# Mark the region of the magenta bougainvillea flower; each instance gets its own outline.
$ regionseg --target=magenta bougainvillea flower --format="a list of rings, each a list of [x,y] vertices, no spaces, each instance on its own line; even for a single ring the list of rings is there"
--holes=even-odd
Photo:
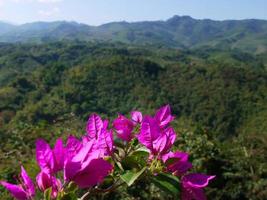
[[[153,142],[157,140],[160,136],[161,134],[160,129],[156,121],[153,117],[149,116],[145,116],[141,125],[141,128],[140,133],[137,137],[140,143],[147,147],[149,150],[153,150]]]
[[[188,170],[192,168],[192,164],[188,161],[189,155],[188,153],[182,152],[176,151],[178,152],[170,152],[166,154],[162,157],[162,159],[166,166],[168,171],[173,173],[173,174],[177,176],[181,176],[185,174]]]
[[[113,135],[112,130],[107,130],[108,126],[108,121],[106,120],[103,122],[100,116],[93,114],[89,118],[86,130],[87,134],[83,136],[81,141],[76,138],[72,136],[68,138],[66,149],[66,156],[64,166],[64,179],[67,181],[73,181],[81,188],[86,188],[95,185],[99,183],[112,171],[113,167],[111,164],[103,159],[104,156],[110,156],[113,152]]]
[[[23,167],[21,165],[21,172],[20,177],[21,183],[17,185],[13,184],[3,181],[0,182],[0,184],[4,186],[12,195],[15,199],[20,200],[28,200],[32,199],[35,195],[35,191],[34,184],[28,175]]]
[[[55,177],[51,175],[46,173],[46,172],[41,171],[37,176],[36,178],[36,182],[40,190],[44,192],[46,190],[50,188],[52,188],[52,191],[51,196],[53,199],[57,197],[57,195],[60,190],[62,186],[61,181]]]
[[[56,143],[53,150],[50,148],[49,144],[45,141],[41,139],[38,139],[36,143],[36,159],[42,171],[43,171],[49,174],[53,174],[63,169],[64,165],[65,149],[62,139],[59,138],[56,142]]]
[[[36,156],[37,162],[41,168],[41,172],[37,175],[36,180],[38,186],[41,191],[45,191],[47,189],[51,187],[52,189],[52,195],[51,193],[52,198],[56,198],[57,194],[61,187],[61,183],[60,180],[53,176],[58,172],[64,169],[64,163],[66,158],[67,152],[62,139],[60,137],[56,142],[54,148],[55,149],[51,149],[48,143],[41,139],[37,140],[36,145]],[[68,140],[69,140],[73,139],[70,136]],[[74,144],[70,145],[74,147]]]
[[[214,179],[216,177],[214,176],[210,176],[202,174],[189,174],[184,176],[183,175],[181,184],[182,186],[182,192],[181,194],[182,200],[206,200],[206,197],[203,190],[204,187],[208,186],[210,180]]]
[[[130,120],[128,119],[124,116],[120,114],[113,122],[113,126],[117,133],[118,133],[117,136],[121,139],[128,142],[133,138],[132,133],[132,132],[134,128],[134,123]]]
[[[120,114],[119,115],[113,122],[113,126],[117,133],[118,138],[119,138],[125,141],[129,142],[134,138],[133,131],[134,129],[137,125],[142,123],[143,119],[142,113],[138,111],[132,111],[131,114],[131,120]]]
[[[89,118],[88,122],[87,123],[87,135],[83,136],[82,141],[83,139],[83,144],[85,144],[90,141],[94,141],[93,144],[93,149],[101,152],[102,157],[104,156],[108,156],[112,155],[114,146],[113,138],[113,134],[112,130],[108,130],[108,120],[102,121],[101,117],[95,114],[92,114]]]
[[[55,163],[53,154],[52,150],[47,142],[42,139],[38,139],[36,142],[36,159],[38,164],[42,171],[43,171],[50,174],[54,172],[53,171]]]
[[[54,167],[53,172],[55,173],[60,171],[63,170],[64,165],[64,161],[66,152],[66,149],[65,149],[63,140],[60,137],[56,142],[53,151],[52,149],[53,153],[54,159],[55,164],[54,162]]]
[[[171,148],[174,143],[176,138],[176,134],[173,128],[169,127],[168,128],[162,131],[161,130],[161,135],[154,141],[153,142],[153,149],[150,151],[152,151],[154,155],[161,155],[165,154],[170,151]]]
[[[139,124],[141,124],[143,119],[142,113],[139,111],[132,111],[131,114],[131,118],[134,124],[134,125]]]
[[[167,105],[160,108],[160,109],[156,111],[155,117],[154,117],[161,129],[162,128],[163,128],[167,126],[170,122],[174,120],[174,116],[171,115],[171,110],[169,105]]]
[[[147,147],[150,151],[152,155],[160,156],[165,154],[169,152],[176,138],[176,134],[173,128],[169,127],[168,128],[169,123],[175,118],[171,115],[169,105],[168,105],[159,109],[154,117],[149,116],[145,116],[141,124],[141,128],[140,133],[137,137],[140,143]]]
[[[66,146],[65,157],[65,161],[70,159],[74,157],[74,155],[76,155],[82,147],[82,142],[78,139],[75,137],[71,135],[70,135],[67,140]]]
[[[92,139],[95,138],[97,138],[103,128],[107,128],[107,123],[104,123],[101,118],[101,117],[94,113],[95,114],[91,114],[89,118],[87,123],[86,130],[88,137]]]
[[[65,182],[66,181],[72,181],[76,183],[80,188],[85,188],[93,186],[103,181],[104,178],[112,171],[113,167],[110,163],[106,161],[102,158],[100,158],[101,154],[102,153],[98,150],[94,149],[94,140],[90,140],[92,141],[87,142],[77,153],[74,157],[70,158],[69,156],[67,160],[65,160],[64,173]]]
[[[113,154],[114,146],[113,135],[113,131],[111,130],[102,129],[102,130],[99,135],[97,139],[94,144],[94,149],[100,151],[101,153],[101,157],[107,156],[111,156]]]
[[[113,154],[114,144],[113,138],[113,134],[112,130],[105,130],[103,129],[99,134],[97,140],[96,138],[92,139],[86,136],[82,137],[82,141],[83,145],[87,144],[89,142],[93,142],[93,150],[91,151],[98,151],[100,156],[101,157],[110,156]]]

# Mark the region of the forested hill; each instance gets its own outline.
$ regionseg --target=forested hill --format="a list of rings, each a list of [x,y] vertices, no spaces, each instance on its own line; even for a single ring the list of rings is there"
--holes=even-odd
[[[74,22],[66,22],[62,21],[54,22],[38,22],[25,24],[17,26],[4,23],[0,23],[0,42],[36,42],[41,43],[49,41],[75,40],[86,41],[114,41],[133,44],[144,44],[163,45],[168,47],[181,48],[192,48],[205,46],[208,47],[214,47],[222,49],[238,49],[244,51],[255,53],[262,53],[267,51],[267,21],[263,20],[250,19],[246,20],[237,20],[215,21],[207,19],[203,20],[194,19],[188,16],[175,16],[165,21],[150,21],[129,23],[127,22],[115,22],[106,24],[99,26],[89,26],[85,24],[81,24]]]
[[[51,122],[71,112],[83,117],[84,121],[90,112],[97,112],[114,117],[117,111],[126,112],[134,108],[151,109],[167,102],[171,104],[174,112],[177,116],[188,118],[217,133],[221,138],[236,134],[239,130],[246,131],[249,125],[247,119],[251,123],[260,123],[256,120],[265,120],[266,114],[267,77],[265,56],[258,56],[236,51],[222,51],[214,49],[199,49],[195,51],[184,51],[154,47],[146,48],[117,44],[75,42],[71,43],[55,43],[39,45],[20,45],[4,44],[0,45],[0,123],[8,124],[11,119],[31,123],[37,123],[41,121]],[[263,121],[261,126],[251,125],[262,131]]]
[[[156,107],[169,103],[176,118],[173,124],[178,134],[175,145],[178,150],[189,152],[197,170],[207,174],[216,175],[216,179],[207,192],[208,198],[216,200],[225,199],[259,200],[267,198],[266,187],[267,123],[267,87],[266,54],[255,55],[236,50],[224,50],[213,48],[199,48],[195,50],[180,50],[155,46],[148,47],[125,44],[69,41],[40,44],[0,44],[0,180],[13,181],[14,176],[18,171],[20,161],[25,166],[31,177],[35,177],[39,170],[34,160],[35,139],[42,137],[52,144],[58,136],[64,139],[70,134],[80,136],[86,131],[84,127],[90,113],[97,112],[103,117],[116,117],[118,112],[126,115],[134,109],[152,114]],[[126,191],[117,191],[104,199],[148,199],[148,194],[152,199],[165,200],[167,195],[155,191],[155,187],[147,182],[142,182]],[[0,199],[9,200],[9,195],[4,189],[0,187]]]

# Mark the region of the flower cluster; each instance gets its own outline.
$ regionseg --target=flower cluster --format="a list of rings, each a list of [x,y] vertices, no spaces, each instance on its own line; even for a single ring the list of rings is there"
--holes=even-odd
[[[214,177],[202,174],[190,173],[188,172],[192,167],[187,153],[178,151],[172,153],[171,149],[176,139],[176,134],[174,130],[169,124],[175,119],[171,114],[170,106],[167,105],[157,110],[154,116],[144,115],[138,111],[133,111],[130,119],[120,114],[113,122],[110,128],[108,120],[103,120],[96,114],[91,114],[86,126],[86,134],[79,138],[72,136],[68,137],[66,143],[59,137],[52,149],[47,142],[41,139],[36,141],[36,159],[41,171],[36,177],[36,184],[41,192],[45,193],[50,190],[50,199],[61,199],[66,193],[66,186],[73,184],[80,189],[92,189],[97,187],[97,191],[101,191],[105,192],[110,190],[100,190],[99,187],[108,175],[114,179],[122,177],[120,175],[124,170],[120,163],[129,155],[142,146],[145,147],[148,154],[145,168],[142,172],[146,171],[155,177],[160,173],[168,173],[180,178],[181,186],[181,198],[184,200],[202,200],[206,198],[203,190]],[[11,193],[13,197],[19,200],[29,200],[34,198],[35,194],[35,186],[33,182],[29,177],[23,167],[21,167],[20,184],[16,185],[2,181],[0,183]],[[114,185],[109,188],[116,188],[118,180],[114,180]],[[123,145],[124,154],[117,153]],[[116,145],[117,140],[121,143],[120,147]]]

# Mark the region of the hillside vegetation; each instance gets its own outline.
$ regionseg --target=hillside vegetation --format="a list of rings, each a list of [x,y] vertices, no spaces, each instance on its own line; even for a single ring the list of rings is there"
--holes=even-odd
[[[84,125],[90,113],[95,112],[100,113],[103,117],[107,116],[115,118],[119,112],[126,114],[135,109],[150,113],[160,106],[169,103],[176,118],[174,126],[179,135],[175,146],[190,153],[197,169],[218,176],[207,193],[213,199],[266,199],[267,173],[266,168],[267,142],[267,87],[266,54],[255,55],[236,50],[229,50],[223,51],[219,48],[202,48],[187,50],[176,50],[152,45],[147,47],[112,43],[84,42],[60,42],[41,44],[0,44],[0,132],[0,179],[12,181],[13,175],[17,173],[17,159],[25,165],[31,176],[37,175],[37,168],[33,157],[34,143],[37,138],[42,137],[53,143],[57,135],[64,138],[69,134],[80,135],[84,133]],[[149,183],[141,183],[136,187],[132,187],[127,191],[121,191],[110,194],[104,198],[110,199],[119,198],[123,199],[127,198],[160,199],[165,197],[156,192],[149,196],[153,188]],[[8,195],[1,189],[0,199],[8,199]]]

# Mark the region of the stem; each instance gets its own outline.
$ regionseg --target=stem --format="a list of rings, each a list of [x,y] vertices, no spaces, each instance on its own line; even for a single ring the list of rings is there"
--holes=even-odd
[[[61,190],[62,192],[69,183],[68,180],[66,183],[65,181],[61,187]]]
[[[111,192],[115,190],[124,184],[124,182],[121,183],[117,185],[115,184],[119,181],[117,180],[113,185],[108,188],[104,189],[95,188],[94,190],[90,190],[83,195],[79,200],[86,200],[88,196],[92,193],[104,193]]]
[[[100,189],[96,188],[95,191],[98,192],[105,193],[110,192],[116,190],[116,189],[124,184],[124,182],[121,183],[117,185],[115,184],[110,187],[106,189]]]
[[[132,143],[128,142],[125,150],[125,154],[124,157],[126,157],[129,153],[131,149],[131,144]]]
[[[89,196],[89,195],[91,191],[90,190],[87,192],[79,199],[77,200],[86,200],[87,196]]]

